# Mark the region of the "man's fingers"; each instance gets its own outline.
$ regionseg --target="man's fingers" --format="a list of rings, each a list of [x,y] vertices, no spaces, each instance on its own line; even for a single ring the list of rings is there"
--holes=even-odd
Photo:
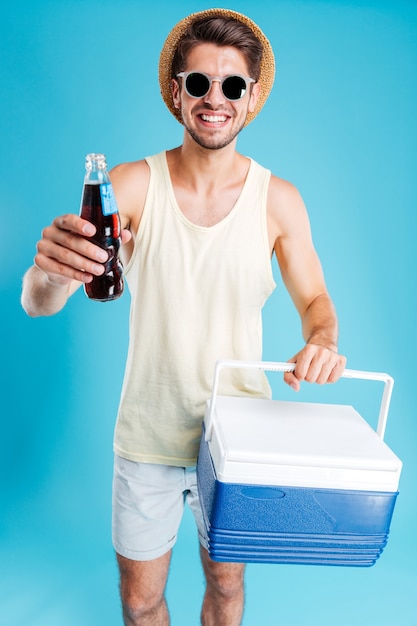
[[[122,244],[125,244],[129,242],[132,238],[132,232],[127,229],[122,229],[121,234]]]
[[[85,283],[91,282],[93,278],[93,274],[62,263],[55,260],[40,253],[35,256],[34,262],[37,267],[45,272],[52,282],[58,282],[62,283],[76,280]],[[97,264],[92,266],[95,270],[94,275],[102,275],[105,266]]]
[[[300,387],[300,382],[292,372],[286,372],[284,375],[284,382],[290,386],[294,391],[299,391]]]
[[[70,231],[81,236],[90,237],[94,235],[96,231],[95,225],[88,221],[75,214],[66,214],[61,216],[56,217],[49,228],[55,228],[58,230]]]
[[[298,391],[300,387],[300,382],[305,381],[311,383],[322,384],[333,383],[337,381],[342,375],[346,365],[346,358],[332,350],[312,344],[307,344],[304,349],[288,361],[295,364],[295,368],[294,372],[284,374],[284,381],[294,389]]]

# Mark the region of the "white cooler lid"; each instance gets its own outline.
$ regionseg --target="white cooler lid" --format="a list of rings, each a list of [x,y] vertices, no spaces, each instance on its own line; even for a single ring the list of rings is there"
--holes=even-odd
[[[397,492],[402,463],[379,436],[352,406],[217,396],[213,418],[213,430],[209,448],[218,479],[223,482],[379,491]]]

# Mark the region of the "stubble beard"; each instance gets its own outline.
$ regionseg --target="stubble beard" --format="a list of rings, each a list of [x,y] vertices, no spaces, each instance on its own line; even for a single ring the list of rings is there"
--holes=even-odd
[[[227,136],[223,137],[216,137],[216,135],[208,138],[202,136],[193,128],[191,128],[187,122],[183,120],[184,126],[186,130],[196,144],[205,149],[210,150],[219,150],[224,148],[231,144],[236,138],[240,132],[244,128],[245,121],[242,122],[240,126],[236,129],[231,131]]]

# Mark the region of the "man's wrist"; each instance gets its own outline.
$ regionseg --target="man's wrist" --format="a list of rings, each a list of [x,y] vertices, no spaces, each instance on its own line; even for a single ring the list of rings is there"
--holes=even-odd
[[[332,340],[326,340],[325,338],[313,335],[308,339],[306,343],[309,344],[318,345],[337,353],[338,353],[338,345]]]

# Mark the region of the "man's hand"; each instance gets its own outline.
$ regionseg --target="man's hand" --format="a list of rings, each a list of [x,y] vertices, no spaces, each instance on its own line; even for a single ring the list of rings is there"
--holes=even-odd
[[[55,314],[64,307],[68,299],[82,283],[87,283],[104,272],[104,264],[107,259],[107,253],[89,239],[95,234],[96,230],[94,225],[74,214],[68,214],[56,218],[51,225],[43,230],[41,239],[37,245],[37,253],[34,260],[34,264],[26,273],[23,279],[23,286],[21,299],[22,305],[27,314],[33,317]],[[121,233],[122,243],[127,243],[131,238],[131,233],[125,229]]]
[[[330,348],[308,342],[305,347],[287,362],[296,364],[294,372],[285,373],[284,377],[284,381],[296,391],[299,391],[301,381],[306,381],[312,383],[323,384],[336,382],[341,376],[346,366],[346,358]]]
[[[34,261],[37,267],[46,273],[50,282],[60,284],[66,284],[74,280],[86,283],[91,281],[93,277],[101,275],[104,271],[104,264],[107,259],[107,253],[88,239],[94,235],[96,231],[95,226],[89,222],[74,214],[68,214],[56,218],[51,225],[44,229],[42,233],[42,238],[37,245],[37,254]],[[131,234],[126,230],[122,230],[122,243],[126,243],[131,238]]]

